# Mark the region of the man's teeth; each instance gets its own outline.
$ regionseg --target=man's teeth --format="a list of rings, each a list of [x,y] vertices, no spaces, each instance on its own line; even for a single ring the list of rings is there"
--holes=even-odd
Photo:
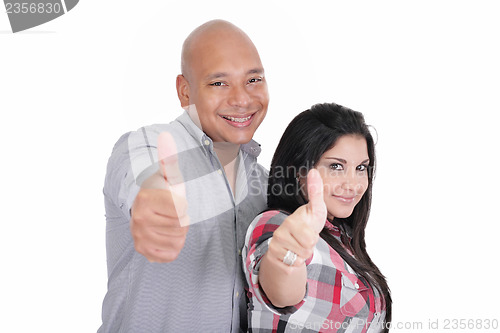
[[[251,114],[250,116],[243,118],[237,118],[229,116],[223,116],[223,118],[227,119],[234,122],[238,122],[241,123],[247,121],[251,118]]]

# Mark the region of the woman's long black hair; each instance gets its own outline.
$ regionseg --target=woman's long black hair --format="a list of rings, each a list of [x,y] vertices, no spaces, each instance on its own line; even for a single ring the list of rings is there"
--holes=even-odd
[[[370,212],[373,180],[375,168],[375,143],[362,114],[342,106],[332,103],[325,103],[315,105],[295,117],[288,126],[281,139],[272,160],[270,171],[268,187],[268,208],[284,211],[291,214],[299,207],[305,203],[297,177],[305,175],[307,171],[315,166],[325,152],[333,147],[339,138],[345,135],[360,135],[366,139],[369,158],[368,179],[368,186],[361,200],[355,207],[351,216],[344,218],[336,218],[331,222],[343,229],[351,229],[350,242],[348,237],[342,237],[343,246],[325,227],[319,234],[348,264],[353,270],[373,287],[377,289],[383,297],[386,309],[386,323],[384,327],[384,332],[388,332],[388,328],[391,318],[391,308],[392,302],[389,288],[385,278],[367,254],[365,242],[365,230]],[[345,250],[344,245],[351,250],[354,257]]]

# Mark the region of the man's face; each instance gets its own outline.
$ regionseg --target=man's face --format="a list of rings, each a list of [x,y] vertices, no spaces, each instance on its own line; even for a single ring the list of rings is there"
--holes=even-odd
[[[189,75],[185,78],[189,104],[195,104],[203,131],[215,142],[229,142],[235,144],[244,144],[251,140],[256,130],[266,115],[269,101],[268,91],[260,58],[253,44],[247,39],[237,34],[222,34],[208,36],[196,44],[190,56]]]

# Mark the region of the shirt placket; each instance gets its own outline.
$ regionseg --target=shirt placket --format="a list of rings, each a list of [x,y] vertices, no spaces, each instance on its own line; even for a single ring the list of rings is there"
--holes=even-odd
[[[223,178],[231,201],[233,206],[233,225],[234,244],[238,245],[237,242],[237,234],[236,225],[238,213],[236,203],[229,183],[226,176],[225,171],[218,157],[213,148],[213,143],[208,137],[204,137],[203,144],[210,156],[212,163],[212,165],[218,174]],[[233,305],[233,309],[239,309],[239,303],[240,293],[243,289],[242,282],[241,283],[243,277],[239,275],[239,266],[238,262],[241,255],[241,250],[236,248],[236,256],[235,271],[233,275],[233,297],[232,301]],[[239,310],[232,310],[232,323],[231,332],[239,332],[239,328],[240,324],[239,319]]]

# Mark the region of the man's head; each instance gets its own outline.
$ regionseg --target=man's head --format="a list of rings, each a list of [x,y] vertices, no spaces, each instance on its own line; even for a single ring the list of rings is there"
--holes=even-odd
[[[179,99],[182,107],[195,105],[202,129],[214,142],[228,142],[236,144],[243,144],[251,140],[256,130],[266,115],[269,99],[263,68],[259,55],[254,45],[247,35],[239,28],[228,22],[220,20],[214,20],[206,23],[194,30],[185,41],[183,46],[181,64],[182,74],[178,76],[176,84]]]

